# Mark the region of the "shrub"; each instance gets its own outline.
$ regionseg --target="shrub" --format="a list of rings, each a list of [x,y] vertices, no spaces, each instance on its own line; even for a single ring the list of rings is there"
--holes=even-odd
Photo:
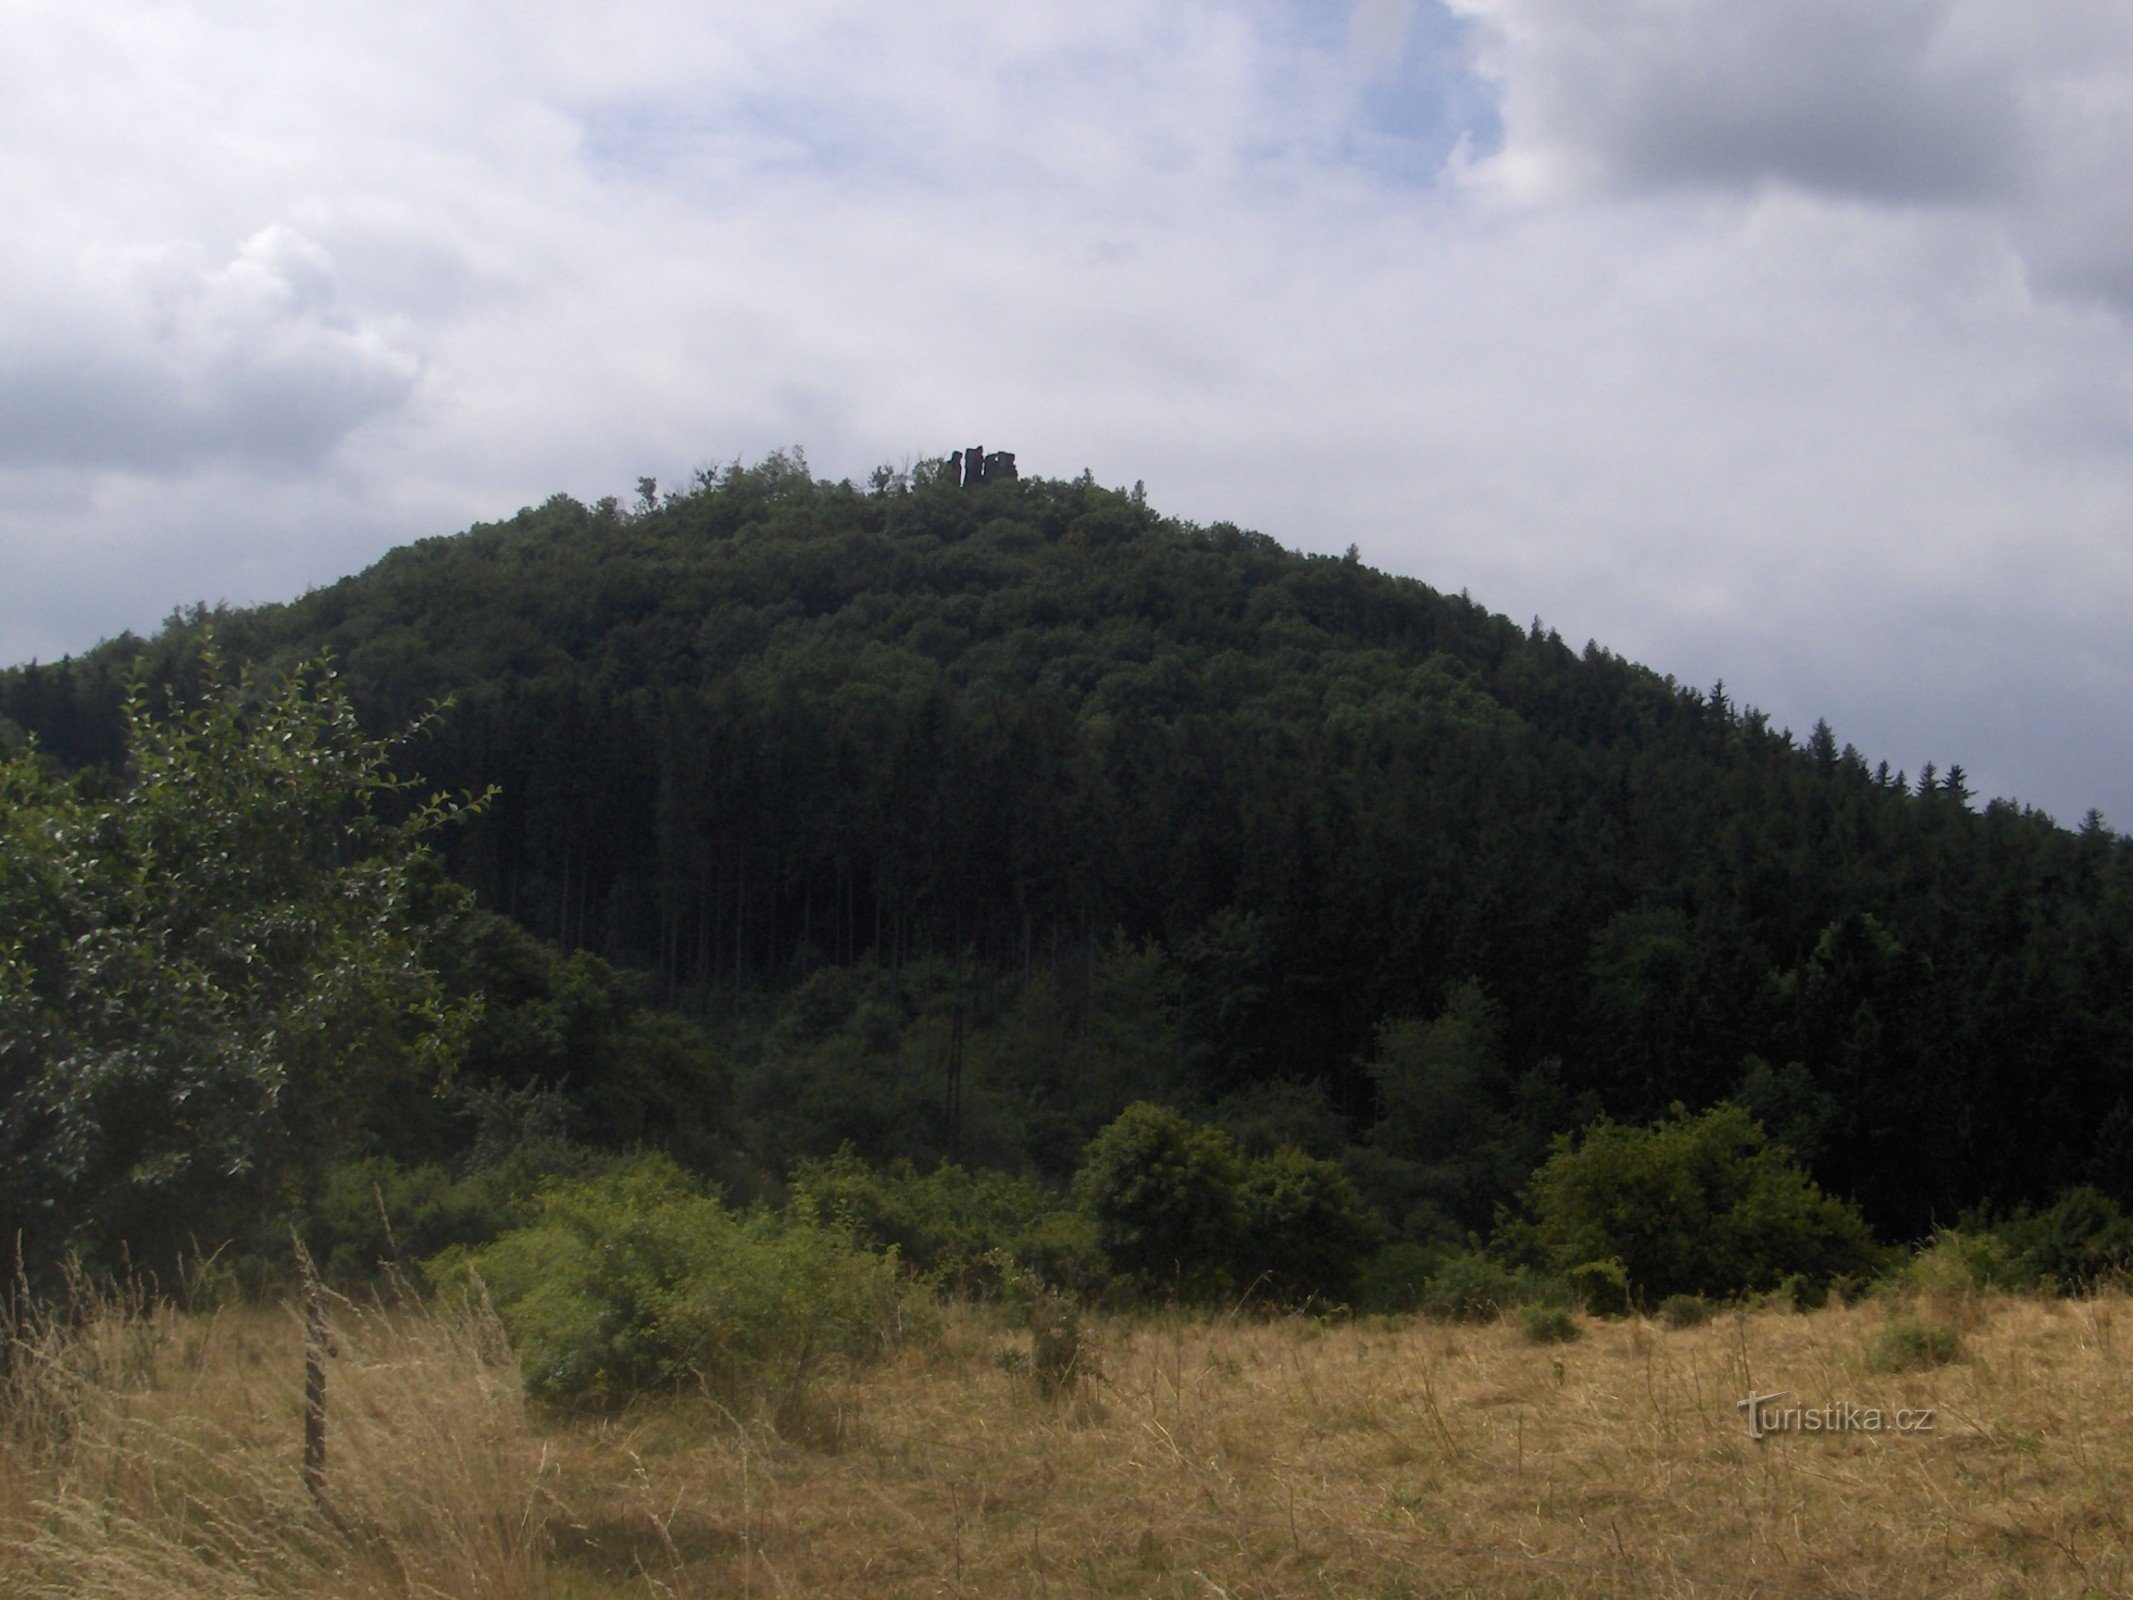
[[[2023,1272],[2065,1291],[2075,1291],[2127,1270],[2133,1263],[2133,1222],[2113,1199],[2096,1188],[2085,1185],[2063,1191],[2052,1206],[2039,1214],[2021,1213],[1995,1229]]]
[[[1467,1250],[1447,1258],[1429,1280],[1420,1298],[1420,1309],[1435,1318],[1457,1321],[1489,1321],[1508,1309],[1520,1299],[1519,1280],[1511,1270],[1477,1250]]]
[[[433,1280],[457,1279],[471,1268],[486,1286],[521,1356],[528,1392],[554,1400],[612,1404],[644,1391],[697,1385],[729,1404],[787,1413],[826,1361],[877,1356],[903,1332],[905,1304],[895,1255],[861,1250],[844,1232],[798,1216],[732,1213],[665,1157],[647,1156],[604,1176],[553,1185],[540,1195],[537,1219],[476,1250],[448,1252],[429,1266]]]
[[[1906,1262],[1894,1281],[1895,1288],[1937,1295],[1964,1295],[1987,1289],[2014,1290],[2027,1287],[2036,1274],[2024,1268],[2005,1239],[1992,1232],[1940,1230]]]
[[[1383,1314],[1410,1312],[1420,1308],[1431,1274],[1434,1259],[1428,1249],[1410,1240],[1400,1239],[1381,1245],[1358,1270],[1356,1288],[1358,1310]]]
[[[1680,1293],[1716,1295],[1770,1291],[1795,1273],[1814,1286],[1872,1267],[1878,1252],[1856,1208],[1821,1193],[1782,1146],[1773,1146],[1741,1107],[1723,1103],[1694,1118],[1682,1112],[1644,1129],[1600,1119],[1578,1139],[1560,1135],[1547,1162],[1535,1173],[1526,1195],[1534,1240],[1544,1260],[1561,1273],[1609,1258],[1621,1264],[1629,1293],[1640,1302]]]
[[[1244,1227],[1238,1190],[1242,1172],[1233,1141],[1222,1130],[1198,1126],[1170,1108],[1139,1101],[1090,1140],[1074,1184],[1076,1197],[1095,1224],[1097,1241],[1114,1274],[1145,1292],[1173,1291],[1190,1297],[1224,1290]]]
[[[1658,1317],[1668,1328],[1683,1329],[1703,1325],[1712,1318],[1711,1303],[1701,1296],[1686,1294],[1674,1294],[1666,1297],[1658,1306]]]
[[[1521,1307],[1520,1322],[1527,1340],[1542,1344],[1574,1342],[1583,1336],[1583,1327],[1576,1313],[1568,1307],[1538,1304]]]
[[[1083,1347],[1081,1323],[1077,1307],[1071,1298],[1050,1290],[1040,1290],[1031,1297],[1029,1317],[1032,1334],[1031,1366],[1040,1395],[1050,1400],[1070,1390],[1080,1375]]]
[[[1201,1298],[1246,1284],[1288,1304],[1347,1299],[1382,1228],[1339,1165],[1287,1146],[1246,1162],[1225,1129],[1197,1124],[1170,1108],[1143,1102],[1130,1107],[1088,1143],[1074,1194],[1094,1225],[1097,1242],[1113,1273],[1138,1290]]]
[[[1610,1259],[1583,1263],[1561,1274],[1572,1297],[1587,1309],[1599,1315],[1622,1315],[1630,1309],[1630,1290],[1626,1271],[1619,1261]]]
[[[1953,1327],[1925,1323],[1912,1318],[1900,1318],[1891,1322],[1876,1339],[1868,1352],[1867,1365],[1876,1372],[1892,1373],[1950,1364],[1961,1357],[1960,1335]]]
[[[1010,1239],[1006,1248],[1015,1263],[1035,1275],[1039,1280],[1062,1291],[1086,1297],[1097,1295],[1108,1286],[1109,1276],[1093,1220],[1078,1210],[1061,1210],[1040,1218]]]
[[[1259,1282],[1276,1302],[1346,1301],[1354,1294],[1360,1269],[1382,1230],[1339,1166],[1288,1147],[1251,1161],[1245,1168],[1239,1190],[1241,1225],[1236,1276]]]
[[[539,1179],[552,1174],[522,1158],[460,1177],[435,1163],[405,1166],[385,1156],[342,1162],[331,1168],[308,1225],[309,1246],[330,1281],[349,1287],[375,1281],[391,1263],[423,1261],[451,1247],[480,1245],[532,1220],[538,1210],[532,1197]]]
[[[847,1144],[832,1157],[801,1163],[791,1179],[796,1207],[824,1221],[834,1221],[877,1249],[896,1249],[907,1264],[965,1292],[996,1293],[1001,1255],[1051,1285],[1086,1293],[1101,1281],[1102,1263],[1093,1223],[1046,1184],[1005,1173],[967,1170],[947,1162],[923,1176],[907,1158],[885,1169],[869,1168]]]

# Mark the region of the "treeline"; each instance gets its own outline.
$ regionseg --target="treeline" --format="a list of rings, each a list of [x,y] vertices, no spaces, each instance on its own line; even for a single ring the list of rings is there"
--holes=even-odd
[[[1133,1099],[1163,1098],[1342,1163],[1379,1211],[1416,1238],[1485,1227],[1561,1133],[1604,1113],[1633,1124],[1731,1099],[1744,1103],[1886,1236],[1913,1237],[1969,1206],[2042,1204],[2072,1182],[2133,1197],[2133,849],[2092,815],[2077,832],[2011,803],[1975,804],[1959,766],[1909,779],[1816,729],[1800,740],[1732,701],[1350,560],[1302,556],[1233,525],[1190,526],[1090,481],[1023,480],[961,491],[922,467],[863,486],[815,481],[797,454],[704,475],[682,493],[586,507],[568,499],[396,551],[366,572],[284,606],[177,616],[156,640],[121,639],[78,661],[0,673],[0,713],[72,766],[115,762],[123,682],[188,684],[205,627],[237,658],[278,665],[330,649],[368,725],[388,728],[451,698],[414,762],[435,785],[497,795],[439,848],[479,899],[651,1008],[693,1020],[719,1060],[660,1087],[639,1050],[495,1054],[499,1089],[565,1085],[582,1124],[659,1143],[681,1113],[638,1115],[636,1135],[600,1105],[687,1105],[695,1148],[776,1168],[849,1142],[869,1160],[954,1158],[1064,1178],[1088,1139]]]

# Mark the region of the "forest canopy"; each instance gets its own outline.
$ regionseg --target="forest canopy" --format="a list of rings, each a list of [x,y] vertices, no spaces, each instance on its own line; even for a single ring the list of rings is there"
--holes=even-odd
[[[1226,1128],[1243,1157],[1289,1149],[1334,1162],[1399,1236],[1448,1241],[1487,1227],[1563,1135],[1603,1114],[1625,1125],[1736,1103],[1885,1236],[1914,1236],[1970,1207],[2040,1205],[2070,1182],[2133,1199],[2133,850],[2092,814],[2078,830],[2005,800],[1977,805],[1959,765],[1895,774],[1818,726],[1800,738],[1738,702],[1348,559],[1301,555],[1235,525],[1184,523],[1086,477],[953,487],[927,464],[862,485],[814,480],[796,451],[591,507],[567,498],[393,552],[367,571],[283,605],[180,613],[159,635],[0,674],[0,717],[41,753],[16,766],[11,806],[52,807],[48,765],[108,786],[128,782],[126,683],[191,695],[211,672],[205,639],[270,679],[328,651],[365,729],[397,729],[449,696],[418,755],[426,785],[495,799],[432,846],[483,909],[441,982],[496,994],[470,1048],[469,1098],[380,1156],[461,1161],[514,1116],[599,1142],[663,1144],[729,1186],[765,1183],[847,1144],[869,1162],[954,1160],[1064,1182],[1090,1139],[1134,1101],[1159,1100]]]

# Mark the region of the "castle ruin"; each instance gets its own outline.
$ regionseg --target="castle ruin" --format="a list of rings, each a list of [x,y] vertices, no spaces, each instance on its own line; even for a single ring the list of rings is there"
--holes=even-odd
[[[965,488],[975,488],[986,484],[1014,480],[1019,477],[1013,452],[999,451],[988,454],[978,445],[965,450],[953,453],[948,457],[948,469],[952,480]]]

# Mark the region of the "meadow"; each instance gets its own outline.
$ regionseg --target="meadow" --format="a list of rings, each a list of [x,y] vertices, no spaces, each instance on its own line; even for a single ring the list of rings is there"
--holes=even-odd
[[[1730,1309],[1685,1328],[1643,1318],[1581,1321],[1581,1338],[1541,1344],[1514,1318],[1485,1323],[1155,1313],[1085,1322],[1073,1382],[1041,1393],[1028,1328],[997,1307],[959,1305],[883,1362],[829,1372],[773,1419],[682,1394],[598,1413],[549,1411],[525,1401],[509,1345],[485,1307],[336,1302],[323,1495],[302,1484],[302,1324],[291,1309],[253,1304],[201,1314],[103,1300],[70,1325],[17,1328],[9,1352],[0,1483],[0,1592],[12,1596],[271,1597],[955,1596],[2053,1596],[2133,1593],[2127,1505],[2133,1485],[2133,1301],[2121,1291],[2064,1299],[1962,1292],[1795,1311]],[[1753,1392],[1851,1426],[1752,1436],[1739,1400]]]

